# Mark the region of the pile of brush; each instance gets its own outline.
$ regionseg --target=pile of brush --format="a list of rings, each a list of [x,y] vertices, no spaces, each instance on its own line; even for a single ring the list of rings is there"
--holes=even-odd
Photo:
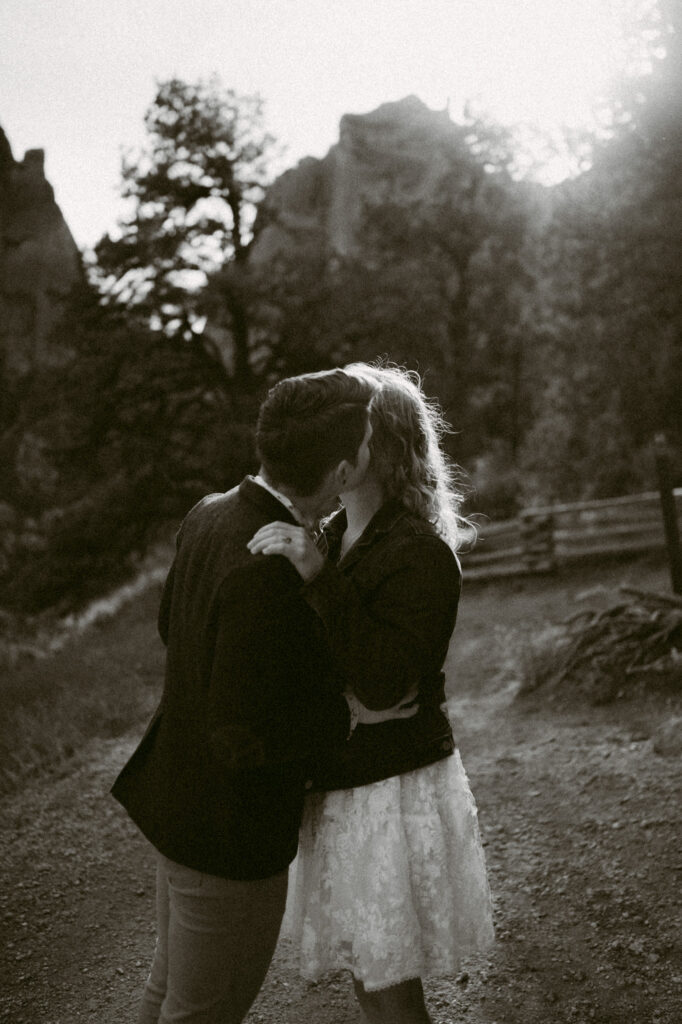
[[[638,590],[629,586],[622,586],[623,600],[601,611],[583,611],[565,621],[554,636],[552,656],[543,658],[543,680],[536,679],[535,684],[549,685],[553,691],[565,691],[566,685],[595,704],[606,703],[635,689],[663,689],[673,692],[682,686],[682,597]]]

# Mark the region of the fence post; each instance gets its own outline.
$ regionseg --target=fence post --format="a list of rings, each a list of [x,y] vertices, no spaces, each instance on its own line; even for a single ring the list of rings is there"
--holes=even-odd
[[[522,552],[521,557],[525,570],[529,572],[538,572],[549,571],[555,569],[554,544],[554,518],[551,512],[538,513],[532,510],[525,510],[520,513],[520,535]]]
[[[657,434],[655,440],[655,458],[664,528],[669,562],[672,588],[674,593],[682,595],[682,554],[678,527],[676,503],[672,485],[669,454],[665,435]]]

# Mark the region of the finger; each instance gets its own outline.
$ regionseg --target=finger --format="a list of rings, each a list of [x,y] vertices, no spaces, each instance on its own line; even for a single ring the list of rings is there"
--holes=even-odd
[[[417,714],[419,710],[419,705],[415,704],[409,707],[401,706],[398,711],[399,718],[410,718]]]
[[[251,540],[255,540],[260,537],[278,537],[285,534],[294,534],[302,527],[296,526],[290,522],[269,522],[257,529]]]
[[[282,555],[288,558],[289,554],[289,548],[288,546],[278,542],[270,542],[257,549],[250,552],[255,555],[259,553],[266,555]]]
[[[265,525],[258,529],[251,539],[252,541],[264,537],[282,535],[287,532],[293,533],[299,528],[291,524],[287,524],[279,521],[275,521]]]
[[[286,539],[279,537],[265,538],[256,543],[250,543],[248,546],[252,554],[263,553],[274,553],[272,552],[292,554],[296,549],[295,545],[291,542],[287,542]]]
[[[418,690],[415,688],[408,692],[402,700],[398,704],[398,708],[412,707],[418,700],[419,695]]]
[[[296,528],[284,524],[276,529],[268,527],[260,529],[247,543],[247,547],[253,551],[255,547],[264,543],[277,542],[288,544],[300,543],[301,535],[301,531]]]
[[[255,548],[261,547],[265,544],[269,544],[274,543],[286,545],[293,550],[304,551],[307,541],[306,536],[289,530],[282,532],[278,531],[265,534],[257,538],[255,537],[246,544],[252,550]]]

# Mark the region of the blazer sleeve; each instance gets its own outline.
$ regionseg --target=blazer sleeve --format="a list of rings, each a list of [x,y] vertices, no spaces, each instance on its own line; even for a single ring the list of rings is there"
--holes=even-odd
[[[305,598],[323,620],[335,661],[347,684],[363,704],[375,710],[391,707],[400,701],[414,684],[441,670],[439,653],[445,648],[454,628],[461,583],[461,573],[456,556],[440,538],[429,536],[404,538],[386,558],[381,577],[369,592],[363,593],[348,576],[329,562],[304,588]]]
[[[308,612],[298,593],[298,579],[284,558],[278,566],[272,558],[266,571],[236,573],[222,583],[215,614],[215,640],[209,687],[210,752],[231,770],[248,769],[302,760],[324,746],[345,740],[349,731],[350,714],[345,700],[319,661],[313,663],[311,672],[310,633],[301,627],[300,616]]]

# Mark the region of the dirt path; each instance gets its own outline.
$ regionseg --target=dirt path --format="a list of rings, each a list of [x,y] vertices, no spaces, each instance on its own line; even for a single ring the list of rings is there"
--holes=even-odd
[[[576,591],[533,582],[522,587],[492,586],[472,591],[459,624],[452,709],[463,757],[477,799],[496,905],[498,940],[490,955],[464,965],[459,977],[426,985],[435,1024],[561,1024],[567,1022],[613,1024],[677,1024],[682,1018],[679,900],[682,887],[679,821],[680,758],[654,753],[652,735],[672,709],[663,699],[622,702],[602,709],[548,708],[538,698],[514,700],[513,680],[494,675],[504,634],[491,644],[492,621],[512,629],[515,622],[569,610]],[[152,859],[144,843],[106,791],[137,735],[95,743],[61,777],[34,783],[0,804],[1,930],[0,1020],[16,1024],[131,1023],[153,947]],[[360,1021],[346,976],[338,974],[312,987],[296,977],[292,951],[281,944],[265,985],[248,1019],[251,1024],[349,1024]],[[125,663],[127,629],[120,615],[104,627],[108,643],[118,640],[121,663]],[[139,662],[140,650],[129,650],[131,671]],[[76,642],[92,646],[98,639],[87,634]]]

